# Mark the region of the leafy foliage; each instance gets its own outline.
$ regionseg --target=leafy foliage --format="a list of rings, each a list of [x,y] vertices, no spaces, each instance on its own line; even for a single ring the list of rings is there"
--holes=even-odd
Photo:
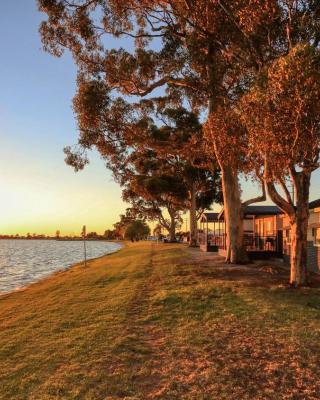
[[[132,222],[131,222],[127,228],[126,229],[125,234],[125,238],[129,239],[132,241],[138,241],[143,239],[147,237],[146,236],[150,234],[150,229],[148,225],[144,222],[140,220],[136,220]]]
[[[252,153],[260,153],[263,159],[267,161],[272,174],[269,179],[275,178],[279,180],[296,168],[308,171],[316,169],[319,165],[320,133],[320,104],[316,99],[320,98],[320,51],[309,45],[298,45],[290,51],[288,55],[279,59],[269,68],[265,77],[242,101],[242,117],[249,131],[250,148]]]

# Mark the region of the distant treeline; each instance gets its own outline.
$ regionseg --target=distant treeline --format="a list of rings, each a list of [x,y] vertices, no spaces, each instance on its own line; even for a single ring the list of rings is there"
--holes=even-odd
[[[29,233],[25,235],[21,235],[17,234],[13,235],[5,234],[0,235],[0,240],[2,239],[37,240],[75,240],[73,241],[79,240],[83,240],[83,237],[80,235],[68,235],[64,236],[60,234],[60,231],[57,231],[55,235],[53,236],[42,234],[35,234],[37,233],[31,234]],[[117,237],[114,230],[106,230],[103,235],[96,232],[89,232],[86,236],[86,240],[113,240],[122,239],[121,237]]]

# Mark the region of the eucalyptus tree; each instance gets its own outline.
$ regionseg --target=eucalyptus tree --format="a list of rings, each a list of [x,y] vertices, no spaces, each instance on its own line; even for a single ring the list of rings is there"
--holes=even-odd
[[[242,99],[242,118],[247,125],[249,133],[249,141],[248,152],[255,154],[255,160],[264,174],[264,180],[270,196],[274,203],[278,205],[288,217],[291,229],[291,270],[290,283],[295,287],[307,284],[307,240],[309,209],[309,191],[312,172],[320,167],[320,101],[320,49],[310,45],[303,45],[299,44],[291,49],[288,55],[276,61],[268,70],[265,77],[260,82],[249,94]],[[295,195],[290,192],[293,186]]]
[[[182,222],[181,213],[189,209],[192,218],[191,225],[195,224],[195,228],[192,233],[193,245],[196,245],[197,233],[197,219],[203,211],[211,206],[212,202],[220,199],[220,183],[218,171],[212,172],[204,167],[192,163],[186,153],[195,132],[192,128],[190,118],[196,118],[183,110],[167,110],[160,115],[164,122],[164,115],[171,115],[164,125],[157,126],[150,117],[144,123],[140,121],[135,125],[139,131],[139,138],[127,150],[124,146],[116,157],[111,157],[107,163],[113,173],[116,180],[123,188],[123,199],[132,205],[131,210],[140,218],[144,217],[156,221],[169,232],[171,241],[175,240],[175,230]],[[165,208],[168,219],[163,212]],[[175,120],[170,126],[170,121]]]
[[[192,246],[197,244],[197,220],[205,208],[209,208],[214,201],[221,202],[221,187],[219,171],[212,159],[205,156],[203,145],[203,130],[197,115],[181,107],[172,107],[173,98],[167,97],[160,97],[130,104],[119,98],[112,98],[110,92],[102,81],[95,82],[82,80],[74,100],[74,108],[77,114],[80,133],[78,146],[75,151],[69,147],[65,149],[67,156],[66,161],[77,170],[82,169],[88,161],[85,151],[95,147],[112,171],[117,182],[124,188],[123,193],[124,200],[132,204],[132,208],[140,217],[147,216],[149,220],[157,220],[170,234],[173,241],[176,227],[181,223],[181,211],[190,210],[191,240]],[[168,218],[163,215],[163,208],[167,210]]]
[[[213,202],[220,199],[217,189],[217,179],[206,170],[188,166],[183,170],[184,176],[181,175],[180,165],[174,167],[172,171],[172,165],[155,158],[153,164],[157,171],[147,170],[141,171],[141,166],[135,169],[135,174],[130,174],[126,173],[126,181],[123,191],[123,199],[131,205],[130,211],[137,217],[155,221],[168,231],[171,241],[175,241],[175,233],[177,228],[181,226],[182,220],[182,213],[189,209],[190,215],[190,246],[197,246],[197,222],[204,210],[210,208]],[[150,152],[147,154],[138,153],[139,160],[143,159],[143,163],[147,162],[150,169]]]
[[[127,202],[131,204],[131,209],[132,214],[139,218],[145,219],[151,221],[155,221],[163,227],[169,233],[171,243],[175,241],[176,229],[181,226],[182,221],[181,214],[184,210],[187,193],[184,186],[175,176],[162,174],[157,176],[151,175],[140,175],[132,176],[128,181],[123,191],[123,199]]]

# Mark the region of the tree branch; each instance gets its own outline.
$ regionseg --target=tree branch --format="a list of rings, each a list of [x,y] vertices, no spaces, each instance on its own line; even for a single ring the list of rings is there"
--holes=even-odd
[[[248,200],[242,203],[242,209],[245,210],[245,208],[252,204],[259,202],[262,202],[266,200],[266,190],[264,182],[262,182],[262,193],[261,195],[254,198]]]
[[[127,94],[132,95],[143,97],[149,94],[156,89],[167,84],[169,84],[178,87],[186,87],[190,88],[194,90],[198,89],[191,84],[181,79],[176,79],[169,77],[165,77],[153,83],[149,86],[146,89],[142,90],[137,89],[136,91],[127,89],[125,87],[124,89]],[[118,87],[121,89],[120,84]]]
[[[274,180],[273,182],[272,180],[272,176],[270,172],[270,168],[268,164],[267,159],[265,159],[265,168],[264,177],[269,196],[274,203],[290,217],[291,217],[295,214],[295,210],[294,206],[283,198],[278,192],[275,186]]]
[[[285,183],[284,179],[280,178],[279,181],[283,191],[284,191],[284,192],[286,196],[286,198],[288,202],[289,203],[293,206],[294,206],[292,197]]]

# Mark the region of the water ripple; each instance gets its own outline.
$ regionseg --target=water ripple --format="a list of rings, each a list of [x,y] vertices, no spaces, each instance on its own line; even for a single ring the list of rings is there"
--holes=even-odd
[[[50,274],[55,271],[64,269],[73,264],[83,261],[83,243],[80,241],[26,240],[0,240],[0,293],[16,290],[26,285],[36,281]],[[87,258],[90,259],[114,252],[121,248],[120,244],[108,242],[96,241],[89,241],[87,244]]]

